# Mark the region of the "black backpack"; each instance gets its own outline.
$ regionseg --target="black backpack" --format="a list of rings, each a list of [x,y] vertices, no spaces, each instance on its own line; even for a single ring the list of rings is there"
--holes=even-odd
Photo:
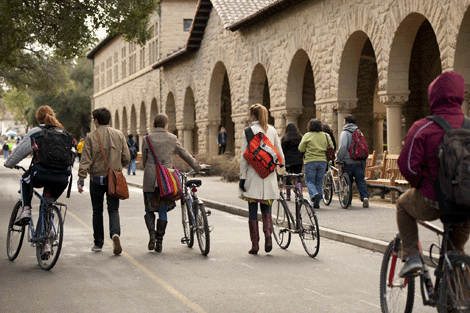
[[[433,182],[434,187],[441,209],[450,214],[461,214],[470,215],[470,119],[465,117],[462,128],[458,129],[454,129],[444,118],[438,115],[425,117],[433,121],[446,131],[441,142],[438,147],[437,154],[439,161],[439,173],[438,180]]]
[[[131,159],[133,159],[137,158],[138,153],[137,148],[136,146],[137,142],[133,141],[132,145],[129,140],[128,142],[128,146],[130,154]]]
[[[74,158],[72,149],[73,145],[73,139],[66,130],[61,127],[47,126],[42,128],[41,132],[35,136],[31,138],[32,142],[34,157],[34,163],[38,164],[44,168],[58,170],[66,170],[73,164]]]

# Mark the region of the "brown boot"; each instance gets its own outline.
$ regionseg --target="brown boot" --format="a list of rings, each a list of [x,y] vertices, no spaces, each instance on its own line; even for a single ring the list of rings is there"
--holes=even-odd
[[[272,236],[271,238],[272,230],[272,218],[271,214],[264,214],[262,215],[263,227],[263,231],[265,235],[265,252],[270,252],[272,249]]]
[[[156,252],[162,252],[162,243],[165,232],[166,227],[168,222],[163,220],[157,219],[156,242],[155,249]]]
[[[155,215],[153,214],[145,214],[144,217],[149,233],[149,237],[148,250],[154,250],[155,248],[155,239],[156,241],[155,234]]]
[[[259,250],[259,228],[258,221],[256,220],[249,220],[249,226],[250,238],[252,243],[252,247],[250,251],[249,249],[249,254],[257,254]]]

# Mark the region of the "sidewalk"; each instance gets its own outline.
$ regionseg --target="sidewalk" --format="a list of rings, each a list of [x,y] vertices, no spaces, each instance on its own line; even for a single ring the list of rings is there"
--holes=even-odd
[[[396,218],[396,209],[389,199],[382,199],[378,196],[370,198],[370,208],[362,208],[362,202],[353,197],[352,205],[346,209],[342,209],[335,195],[329,207],[320,202],[320,209],[316,210],[320,227],[321,237],[347,243],[375,251],[384,252],[388,244],[397,233]],[[198,188],[198,197],[205,202],[206,207],[223,211],[236,215],[248,217],[248,207],[245,201],[238,198],[238,183],[230,183],[222,181],[221,177],[206,177],[198,174],[197,178],[202,180],[202,186]],[[426,252],[432,243],[437,241],[437,235],[420,226],[420,238],[423,248]],[[124,172],[129,185],[142,188],[143,170],[137,170],[136,175],[128,175],[125,168]],[[434,224],[442,228],[442,223],[435,220]],[[470,251],[470,242],[466,244],[467,251]],[[289,206],[294,210],[294,203],[289,202]],[[305,188],[303,193],[308,196]]]

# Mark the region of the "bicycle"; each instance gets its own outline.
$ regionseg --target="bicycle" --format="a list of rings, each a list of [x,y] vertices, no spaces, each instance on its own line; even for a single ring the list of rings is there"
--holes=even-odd
[[[414,275],[403,278],[398,277],[397,263],[401,249],[401,240],[399,234],[392,240],[386,249],[380,270],[380,299],[381,309],[383,313],[400,312],[411,312],[414,304],[415,282],[415,277],[420,276],[420,286],[422,299],[425,306],[437,307],[439,313],[448,312],[470,312],[470,257],[464,254],[455,253],[450,238],[449,232],[452,226],[450,223],[446,223],[443,230],[427,221],[418,221],[419,224],[442,236],[441,246],[434,244],[430,245],[429,255],[430,261],[436,268],[434,273],[436,277],[434,285],[425,262],[422,248],[419,243],[420,257],[423,265],[420,271]],[[439,257],[437,261],[432,257],[434,248],[439,251]]]
[[[183,189],[183,197],[181,198],[182,220],[184,236],[181,240],[181,243],[186,244],[190,249],[194,243],[194,233],[196,233],[199,247],[202,255],[206,256],[210,250],[210,234],[211,230],[208,221],[207,217],[211,215],[211,211],[205,209],[203,201],[198,198],[196,193],[198,187],[202,186],[202,181],[199,179],[192,179],[188,180],[186,177],[196,172],[192,171],[185,173],[181,173]]]
[[[33,189],[33,194],[40,200],[39,213],[35,228],[33,219],[30,220],[28,227],[28,242],[31,242],[31,246],[36,248],[36,256],[38,263],[42,269],[49,270],[53,268],[58,260],[61,251],[63,239],[63,224],[65,219],[67,208],[65,204],[59,203],[54,199],[48,196],[46,190],[42,195]],[[20,199],[14,206],[9,222],[7,238],[7,257],[12,261],[16,259],[21,249],[25,233],[26,226],[20,226],[14,225],[15,220],[22,214],[22,200]],[[26,169],[20,166],[15,166],[14,169],[21,169],[26,172]],[[64,217],[62,217],[62,209],[64,212]]]
[[[342,167],[345,163],[338,163],[338,169],[332,165],[332,161],[329,161],[327,167],[327,171],[324,176],[322,182],[322,186],[323,200],[324,204],[328,206],[332,200],[333,194],[336,194],[338,196],[340,204],[343,209],[347,209],[351,203],[352,197],[352,188],[350,180],[348,175],[342,171]],[[336,173],[336,180],[334,175]]]
[[[287,249],[291,241],[291,234],[295,233],[299,234],[303,246],[307,254],[312,258],[316,257],[319,251],[320,243],[320,237],[318,221],[316,214],[311,203],[303,197],[302,190],[302,185],[300,180],[304,175],[303,173],[300,174],[291,174],[281,175],[279,180],[280,192],[279,198],[274,201],[272,206],[273,210],[272,214],[273,218],[273,235],[278,245],[283,249]],[[295,219],[288,206],[285,197],[284,188],[292,188],[295,195]],[[292,182],[296,179],[298,180],[295,186],[284,184],[284,179],[290,177]]]

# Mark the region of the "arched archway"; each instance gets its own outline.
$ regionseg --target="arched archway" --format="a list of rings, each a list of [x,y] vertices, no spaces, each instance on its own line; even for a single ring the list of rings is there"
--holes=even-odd
[[[274,119],[270,111],[271,104],[270,101],[270,95],[268,79],[266,73],[264,66],[258,63],[253,70],[250,83],[249,92],[249,105],[259,103],[263,105],[267,108],[269,113],[268,120],[268,124],[274,125]]]
[[[158,109],[157,101],[154,97],[151,102],[150,114],[149,118],[150,128],[153,128],[153,121],[156,116],[159,112]]]
[[[117,110],[116,109],[115,116],[114,128],[120,130],[120,124],[119,115],[119,111]]]
[[[138,142],[137,125],[137,119],[135,106],[134,103],[131,107],[130,124],[130,126],[129,133],[124,135],[133,134],[134,136],[134,140]]]
[[[122,126],[121,130],[123,133],[123,134],[127,135],[128,131],[128,123],[127,112],[126,107],[123,107],[123,113],[122,122]]]
[[[289,69],[287,81],[286,104],[287,115],[286,118],[286,124],[293,123],[297,125],[301,133],[306,133],[309,120],[316,117],[315,94],[315,86],[312,65],[307,54],[303,49],[296,52],[293,58]]]
[[[454,71],[462,75],[466,83],[466,90],[470,90],[470,5],[463,18],[459,31],[456,44],[455,56],[454,67]],[[469,115],[469,101],[467,96],[462,107],[465,115]]]
[[[175,101],[174,96],[172,92],[170,92],[167,97],[166,106],[165,105],[166,110],[166,114],[168,117],[168,131],[176,135],[177,135],[176,122],[176,116]]]
[[[134,139],[138,142],[139,146],[140,147],[141,147],[143,135],[144,136],[148,134],[147,125],[147,120],[146,107],[144,102],[142,102],[140,108],[139,126],[139,130],[137,132],[137,139]]]
[[[198,130],[197,126],[195,122],[195,103],[194,94],[191,87],[187,87],[185,93],[184,99],[183,118],[183,146],[191,153],[197,154],[198,150]]]

